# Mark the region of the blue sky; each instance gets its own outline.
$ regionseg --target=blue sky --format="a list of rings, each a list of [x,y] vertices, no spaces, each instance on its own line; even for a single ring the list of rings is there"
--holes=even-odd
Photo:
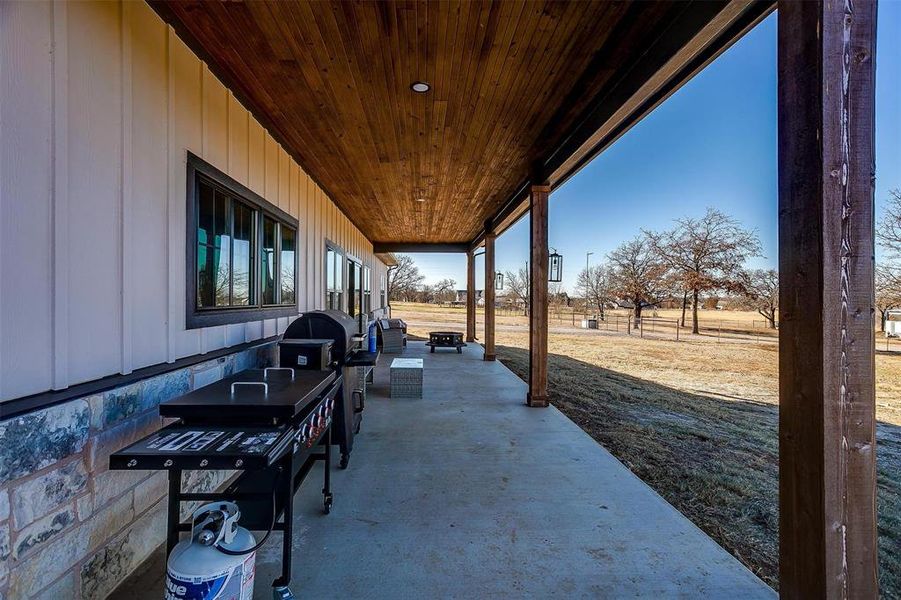
[[[593,264],[603,260],[605,254],[643,229],[667,229],[677,217],[702,215],[708,206],[716,206],[759,233],[765,256],[755,260],[751,266],[775,266],[777,255],[777,221],[776,18],[774,13],[559,189],[550,196],[549,243],[564,256],[564,285],[571,291],[579,271],[585,267],[587,251]],[[901,186],[901,2],[885,1],[879,4],[877,43],[877,219],[889,190]],[[503,271],[518,269],[529,259],[528,221],[526,217],[497,239],[497,267]],[[414,254],[414,259],[429,283],[448,277],[455,279],[460,289],[465,287],[465,259],[462,255]],[[477,288],[483,285],[483,263],[477,258]]]

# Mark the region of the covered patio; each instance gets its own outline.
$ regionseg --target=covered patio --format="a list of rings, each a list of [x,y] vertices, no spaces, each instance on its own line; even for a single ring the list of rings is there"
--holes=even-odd
[[[407,353],[427,361],[423,400],[385,398],[387,355],[378,369],[354,464],[334,477],[335,513],[322,517],[311,485],[295,501],[304,530],[295,540],[296,588],[304,597],[587,596],[766,597],[773,593],[554,408],[548,400],[548,284],[550,197],[563,184],[778,7],[778,104],[780,332],[780,594],[787,598],[873,598],[877,596],[874,343],[874,145],[875,1],[497,2],[40,2],[0,3],[2,149],[0,303],[0,598],[159,598],[163,563],[137,568],[164,539],[166,474],[109,471],[109,455],[160,428],[159,403],[243,371],[272,364],[278,339],[295,317],[330,308],[358,318],[359,333],[389,312],[388,269],[398,252],[455,252],[468,257],[467,342],[475,342],[475,256],[484,253],[485,332],[483,348],[471,343],[464,354],[428,354],[416,343]],[[530,221],[529,371],[526,385],[495,360],[495,239],[526,215]],[[261,553],[256,595],[267,598],[277,554]],[[224,472],[207,469],[190,486],[211,491],[223,484]],[[143,575],[113,591],[136,567]]]
[[[322,515],[317,486],[304,486],[296,498],[295,513],[299,528],[295,542],[294,587],[308,597],[369,598],[424,597],[526,598],[568,597],[605,598],[644,597],[772,598],[773,591],[665,501],[557,409],[531,410],[521,402],[527,386],[501,363],[482,361],[482,348],[469,344],[462,356],[450,351],[431,354],[422,342],[412,342],[404,356],[424,359],[423,399],[392,399],[388,397],[390,355],[383,355],[368,400],[354,468],[333,473],[334,506],[330,515]],[[164,582],[163,553],[159,553],[118,590],[115,597],[149,600],[161,597]],[[270,598],[271,592],[265,584],[279,573],[278,535],[258,553],[256,598]]]

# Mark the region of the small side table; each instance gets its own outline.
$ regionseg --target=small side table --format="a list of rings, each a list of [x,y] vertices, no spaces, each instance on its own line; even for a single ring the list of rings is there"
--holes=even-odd
[[[423,374],[423,359],[409,358],[394,358],[390,366],[390,398],[422,398]]]

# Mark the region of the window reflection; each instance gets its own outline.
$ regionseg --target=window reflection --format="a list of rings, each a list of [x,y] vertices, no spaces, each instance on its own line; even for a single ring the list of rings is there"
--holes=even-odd
[[[344,257],[342,253],[330,247],[327,247],[326,256],[326,302],[327,308],[343,310],[343,269]]]
[[[296,304],[295,285],[296,253],[296,231],[285,226],[281,226],[280,274],[281,292],[280,304]]]
[[[272,219],[268,217],[263,217],[262,261],[261,288],[262,304],[276,304],[275,291],[275,275],[276,271],[275,267],[276,253],[276,222]]]
[[[229,199],[208,185],[201,185],[198,206],[198,230],[197,234],[198,254],[198,303],[199,307],[228,306],[230,294],[230,257],[231,243],[229,221]]]
[[[233,261],[232,304],[238,306],[246,306],[254,303],[252,296],[253,250],[253,233],[254,211],[249,206],[235,202],[234,207],[234,228]]]
[[[254,205],[250,200],[236,195],[219,183],[198,174],[196,178],[195,209],[196,255],[196,304],[198,309],[246,308],[279,305],[287,306],[296,305],[296,292],[298,229],[282,222],[266,210]],[[339,265],[341,261],[332,261],[331,266]]]

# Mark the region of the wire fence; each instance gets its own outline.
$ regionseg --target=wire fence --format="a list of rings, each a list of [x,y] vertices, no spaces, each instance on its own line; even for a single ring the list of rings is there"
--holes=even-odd
[[[693,335],[692,316],[688,311],[683,325],[681,317],[659,316],[658,310],[646,309],[640,319],[635,319],[634,314],[620,309],[608,310],[602,315],[570,307],[551,305],[548,312],[549,325],[561,328],[569,328],[654,339],[667,339],[682,341],[699,337],[713,338],[716,343],[727,341],[740,341],[774,345],[778,343],[778,322],[773,326],[765,319],[743,319],[715,318],[705,315],[698,321],[698,336]],[[885,336],[883,332],[876,331],[875,348],[878,352],[901,353],[901,338]],[[528,311],[520,306],[497,306],[495,312],[497,317],[528,318]],[[465,313],[465,307],[454,304],[442,308],[451,313],[461,311]],[[482,314],[485,307],[479,307],[477,312]]]

